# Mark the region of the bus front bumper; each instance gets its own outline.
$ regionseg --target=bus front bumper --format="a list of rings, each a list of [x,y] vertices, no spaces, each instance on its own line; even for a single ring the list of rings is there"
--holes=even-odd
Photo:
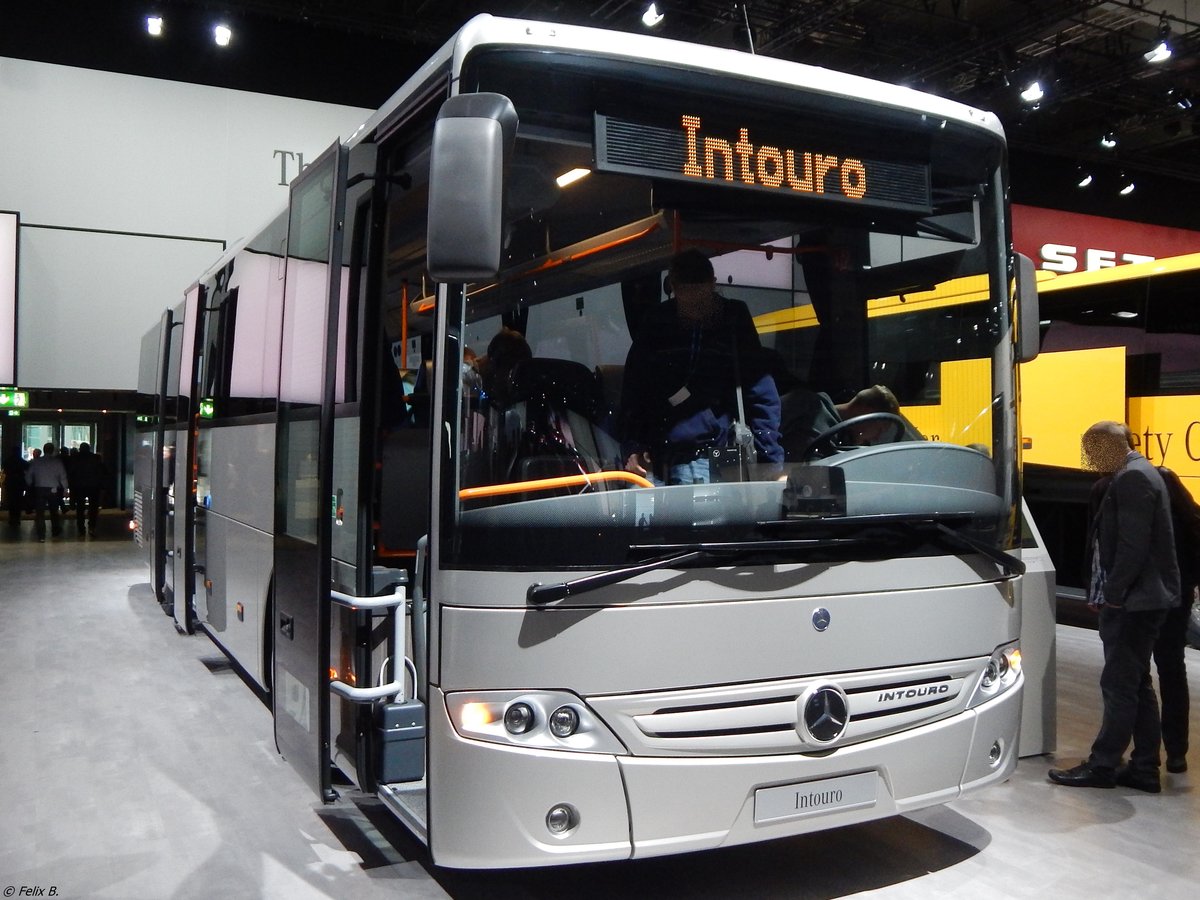
[[[660,856],[769,840],[879,819],[946,802],[1007,778],[1016,769],[1022,686],[1018,685],[993,700],[945,720],[819,755],[789,755],[701,758],[634,757],[532,750],[462,739],[441,712],[432,739],[442,746],[431,755],[430,850],[437,865],[466,868],[521,867]],[[564,834],[553,834],[547,824],[552,810],[566,806],[575,812],[577,822]]]

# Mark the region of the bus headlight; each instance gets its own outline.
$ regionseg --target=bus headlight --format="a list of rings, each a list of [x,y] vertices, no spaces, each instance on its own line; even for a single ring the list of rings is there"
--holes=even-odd
[[[558,708],[551,714],[549,722],[549,729],[554,736],[561,739],[567,739],[576,732],[580,723],[580,716],[573,706],[563,706]]]
[[[999,647],[992,653],[985,666],[970,706],[974,706],[991,699],[1009,690],[1021,680],[1021,655],[1018,643],[1013,643]]]
[[[457,734],[464,738],[531,748],[617,754],[625,755],[627,751],[618,738],[579,697],[563,691],[479,691],[447,693],[445,700],[450,720]]]
[[[512,703],[505,711],[503,719],[506,730],[511,734],[516,735],[523,734],[531,730],[534,724],[534,713],[529,704],[522,702]]]

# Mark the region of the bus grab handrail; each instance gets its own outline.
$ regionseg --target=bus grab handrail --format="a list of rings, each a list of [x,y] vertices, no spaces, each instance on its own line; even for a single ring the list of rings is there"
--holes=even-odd
[[[458,497],[462,500],[566,487],[587,486],[597,482],[614,481],[622,481],[646,488],[654,487],[653,483],[641,476],[623,471],[603,471],[600,472],[480,486],[460,489]]]
[[[404,606],[408,600],[404,584],[395,586],[393,594],[376,597],[356,597],[330,589],[330,600],[339,605],[353,610],[372,611],[393,609],[394,652],[397,657],[403,658],[405,646],[405,616],[403,610],[394,608]],[[331,679],[329,686],[331,691],[352,702],[363,703],[395,695],[404,700],[404,681],[406,669],[404,665],[393,666],[393,681],[373,687],[357,687],[337,679]]]

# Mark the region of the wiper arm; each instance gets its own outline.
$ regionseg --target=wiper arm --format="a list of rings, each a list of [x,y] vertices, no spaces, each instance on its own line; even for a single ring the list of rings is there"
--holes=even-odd
[[[650,560],[644,563],[582,577],[571,581],[548,584],[534,583],[527,590],[527,604],[539,606],[558,601],[575,594],[583,593],[626,580],[644,572],[665,568],[690,562],[705,555],[707,551],[698,549]]]
[[[856,543],[855,539],[803,539],[799,540],[763,540],[748,542],[718,542],[687,544],[631,545],[630,551],[658,551],[667,553],[645,562],[567,581],[549,584],[534,583],[527,590],[527,604],[540,606],[627,580],[642,573],[689,563],[698,559],[745,555],[763,551],[835,546]]]
[[[975,517],[973,512],[935,513],[925,514],[893,514],[808,518],[798,517],[780,521],[758,523],[759,527],[765,530],[796,527],[801,524],[837,531],[860,531],[871,528],[915,532],[934,532],[939,536],[988,557],[1010,575],[1024,575],[1027,568],[1021,559],[1004,551],[1000,550],[948,526],[945,522],[968,521]]]
[[[983,542],[955,530],[938,521],[933,524],[941,534],[987,557],[997,564],[1008,574],[1014,576],[1023,576],[1026,572],[1026,564],[1018,557],[988,545]]]

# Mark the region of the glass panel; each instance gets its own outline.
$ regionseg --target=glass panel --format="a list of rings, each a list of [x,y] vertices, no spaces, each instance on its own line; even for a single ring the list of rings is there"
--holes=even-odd
[[[1042,300],[1043,331],[1042,352],[1046,353],[1107,347],[1123,347],[1126,354],[1126,392],[1129,397],[1200,394],[1200,315],[1193,300],[1200,289],[1200,272],[1191,270],[1128,280],[1116,279],[1071,289],[1046,291]]]
[[[77,451],[82,443],[88,443],[90,448],[95,448],[95,429],[93,425],[87,424],[63,424],[62,448]]]
[[[25,424],[22,429],[25,453],[27,458],[32,458],[32,451],[36,449],[40,455],[44,444],[49,443],[57,444],[56,426],[48,424]]]
[[[524,59],[486,58],[477,65],[479,87],[512,97],[522,120],[509,188],[509,207],[522,210],[509,225],[505,270],[496,284],[473,285],[449,309],[451,336],[459,335],[455,447],[458,479],[448,500],[451,564],[528,568],[625,565],[674,546],[716,541],[761,548],[763,560],[781,559],[770,542],[812,537],[808,559],[946,552],[907,528],[866,530],[867,516],[943,521],[984,541],[1007,545],[1012,504],[1011,469],[991,459],[1010,459],[1014,440],[1007,418],[992,413],[1011,406],[1011,379],[992,357],[1006,359],[1010,296],[999,234],[995,144],[966,134],[862,107],[853,122],[824,108],[772,105],[765,96],[707,96],[703,132],[677,113],[697,107],[697,84],[685,93],[640,77],[564,60],[550,71]],[[632,148],[627,161],[600,172],[591,160],[613,159],[616,121],[657,142],[654,160]],[[704,160],[705,135],[713,135],[715,178],[681,179],[660,159]],[[792,162],[820,185],[778,193]],[[680,249],[691,250],[693,272],[667,270]],[[577,167],[593,171],[564,187],[555,178]],[[864,526],[847,542],[836,541],[850,519]]]

